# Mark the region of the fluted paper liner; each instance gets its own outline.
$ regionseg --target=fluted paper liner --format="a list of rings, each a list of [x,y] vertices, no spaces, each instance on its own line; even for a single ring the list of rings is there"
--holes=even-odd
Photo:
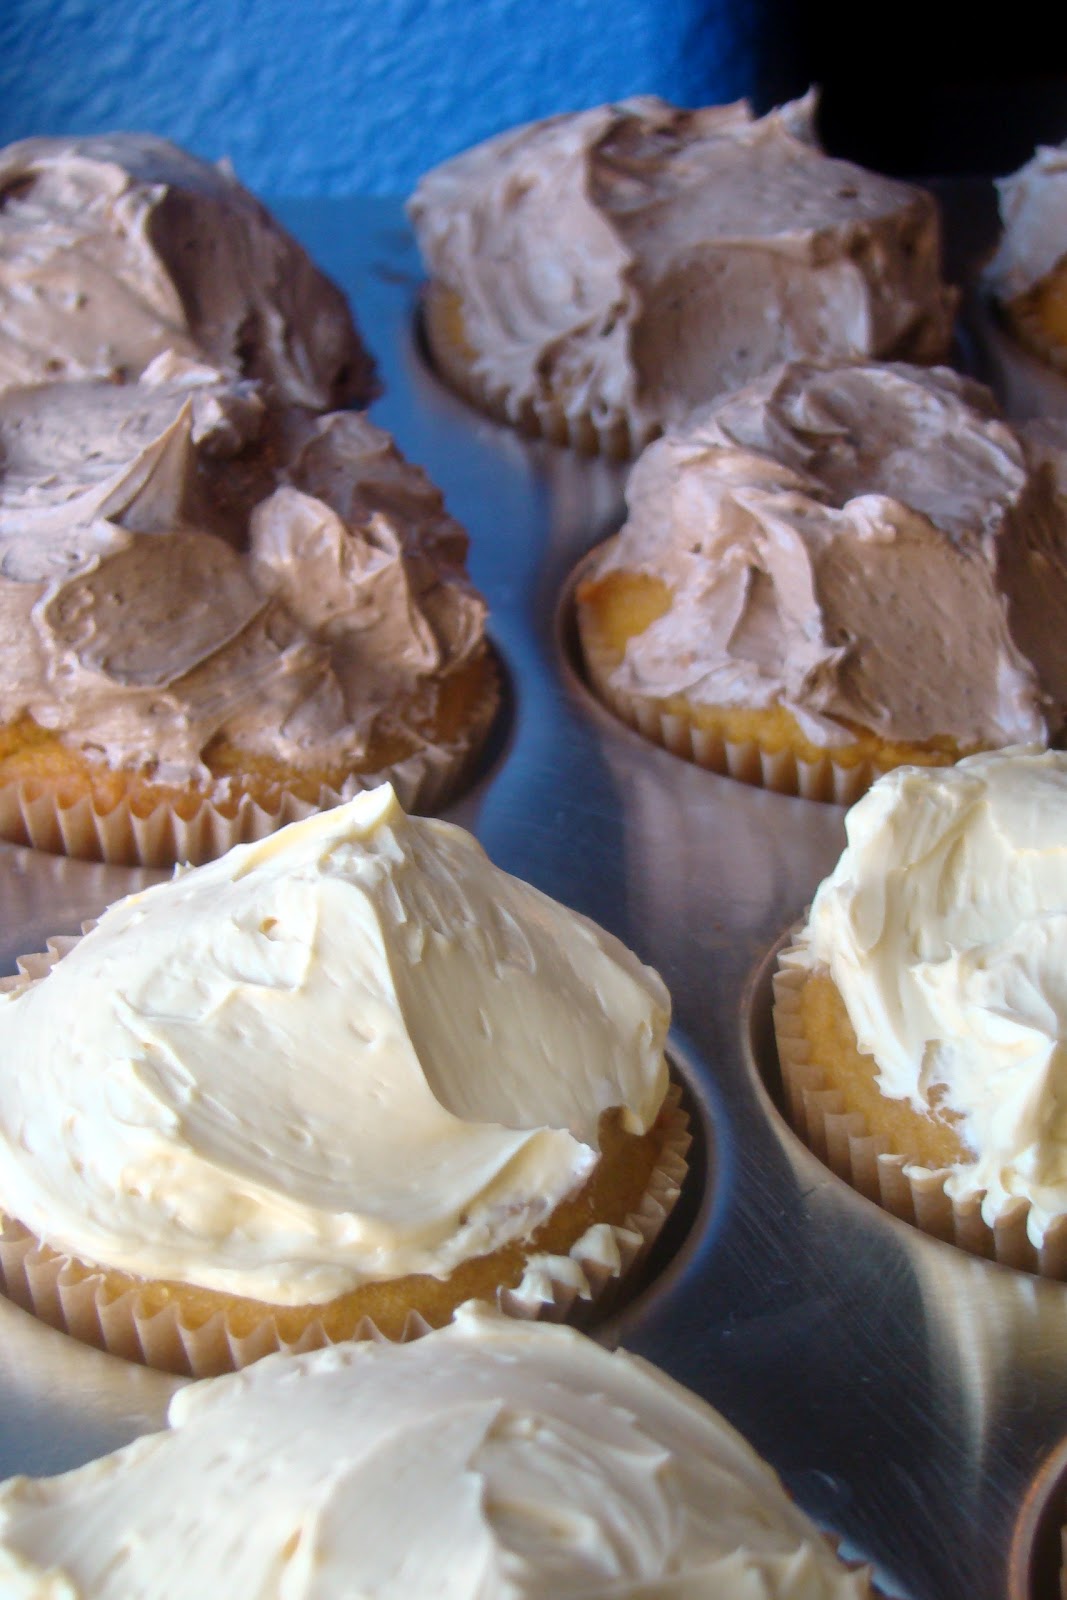
[[[164,802],[142,817],[125,801],[103,814],[87,795],[65,805],[54,790],[37,779],[0,784],[0,838],[56,854],[126,866],[167,867],[179,862],[197,865],[218,858],[235,845],[259,840],[288,824],[342,803],[363,791],[391,782],[405,811],[432,811],[442,807],[469,778],[478,760],[497,708],[495,693],[475,708],[468,738],[427,747],[375,773],[351,774],[339,789],[323,785],[314,803],[280,789],[276,809],[266,809],[231,783],[220,781],[213,794],[191,800],[192,812],[186,816]]]
[[[41,1320],[83,1342],[155,1368],[200,1378],[242,1368],[264,1355],[281,1350],[297,1354],[332,1342],[319,1321],[311,1319],[296,1341],[286,1341],[279,1332],[273,1307],[265,1307],[262,1320],[244,1337],[233,1333],[222,1310],[196,1329],[185,1325],[178,1305],[148,1313],[139,1288],[108,1298],[103,1271],[50,1248],[20,1223],[0,1212],[0,1288],[10,1299]],[[677,1085],[671,1083],[660,1112],[664,1132],[659,1156],[640,1204],[620,1225],[595,1224],[575,1242],[567,1256],[531,1254],[519,1285],[499,1288],[496,1301],[505,1314],[528,1319],[564,1320],[582,1300],[606,1309],[612,1293],[638,1264],[658,1236],[679,1195],[687,1169],[689,1123]],[[38,980],[78,941],[74,936],[48,940],[46,951],[18,958],[19,973]],[[410,1311],[399,1338],[402,1343],[429,1331],[430,1324],[416,1311]],[[349,1337],[385,1340],[387,1336],[366,1316]],[[0,992],[22,981],[15,976],[0,980]]]
[[[791,749],[770,751],[754,740],[734,741],[700,728],[692,719],[664,709],[654,698],[635,695],[619,688],[610,677],[616,660],[584,644],[582,653],[588,678],[599,699],[624,723],[674,754],[721,775],[790,796],[851,806],[882,773],[869,759],[848,766],[836,762],[830,750],[814,761],[801,760]]]
[[[773,983],[773,1011],[780,1069],[790,1123],[812,1151],[851,1186],[882,1207],[926,1233],[987,1259],[1053,1279],[1067,1278],[1067,1217],[1052,1224],[1039,1248],[1027,1236],[1028,1202],[1019,1198],[990,1226],[981,1215],[981,1195],[954,1200],[944,1191],[951,1169],[932,1170],[916,1163],[913,1158],[889,1151],[886,1136],[870,1133],[865,1115],[847,1109],[841,1090],[827,1087],[822,1069],[812,1064],[801,1021],[799,995],[811,967],[807,952],[796,943],[782,950]]]
[[[478,363],[478,356],[457,347],[433,312],[438,286],[432,283],[425,288],[419,315],[422,341],[431,364],[443,381],[473,407],[525,434],[590,455],[599,454],[610,460],[631,460],[662,431],[659,425],[616,408],[598,417],[582,403],[568,402],[565,396],[544,394],[519,397],[503,382],[494,382]]]

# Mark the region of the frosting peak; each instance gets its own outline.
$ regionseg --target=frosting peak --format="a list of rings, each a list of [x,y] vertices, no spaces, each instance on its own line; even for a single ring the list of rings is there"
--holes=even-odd
[[[825,364],[793,362],[703,409],[648,448],[630,474],[627,521],[595,568],[596,576],[615,569],[655,574],[672,592],[668,611],[630,641],[614,677],[623,691],[660,696],[683,693],[695,704],[787,707],[819,746],[850,742],[856,725],[900,742],[952,737],[961,745],[998,745],[1056,734],[1067,715],[1067,645],[1034,618],[1057,616],[1067,601],[1067,514],[1049,465],[1057,455],[1055,440],[1024,437],[999,419],[988,392],[948,371],[878,363]]]
[[[0,1087],[0,1199],[5,1210],[67,1254],[151,1278],[174,1279],[285,1305],[322,1302],[366,1281],[422,1272],[445,1276],[460,1262],[527,1234],[586,1179],[597,1159],[599,1114],[617,1106],[634,1133],[651,1127],[666,1091],[664,1048],[669,1002],[660,980],[608,933],[491,865],[472,836],[449,824],[406,816],[386,786],[120,902],[40,981],[14,980],[0,996],[0,1036],[12,1071]]]
[[[245,1600],[337,1600],[357,1594],[367,1600],[538,1600],[572,1600],[609,1593],[620,1600],[739,1600],[861,1600],[870,1593],[865,1572],[846,1572],[816,1528],[789,1500],[772,1471],[718,1413],[651,1366],[566,1329],[511,1323],[468,1304],[449,1327],[406,1345],[348,1344],[306,1356],[270,1356],[246,1372],[185,1388],[171,1402],[169,1431],[139,1440],[108,1458],[51,1480],[12,1479],[0,1489],[0,1577],[13,1600],[77,1593],[84,1600],[121,1600],[147,1575],[159,1600],[181,1600],[216,1591],[221,1576]]]
[[[373,388],[373,364],[361,345],[343,295],[225,166],[211,166],[159,137],[118,133],[80,138],[31,138],[0,150],[0,388],[62,379],[135,379],[163,350],[212,363],[233,375],[261,379],[281,401],[322,409],[348,400],[369,398]]]

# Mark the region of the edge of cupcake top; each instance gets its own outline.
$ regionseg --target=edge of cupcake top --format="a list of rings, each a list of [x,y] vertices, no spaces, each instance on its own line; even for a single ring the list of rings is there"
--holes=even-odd
[[[354,1593],[414,1600],[421,1595],[576,1596],[590,1593],[734,1596],[750,1588],[774,1600],[860,1600],[870,1593],[866,1572],[846,1570],[818,1531],[787,1497],[773,1472],[717,1412],[643,1360],[605,1350],[572,1330],[515,1324],[468,1304],[450,1326],[408,1346],[349,1345],[303,1357],[269,1357],[248,1372],[187,1387],[170,1402],[169,1429],[54,1480],[15,1479],[0,1487],[0,1574],[11,1595],[38,1595],[42,1580],[97,1600],[116,1600],[147,1571],[166,1600],[211,1592],[221,1574],[247,1599],[277,1592],[319,1600]]]

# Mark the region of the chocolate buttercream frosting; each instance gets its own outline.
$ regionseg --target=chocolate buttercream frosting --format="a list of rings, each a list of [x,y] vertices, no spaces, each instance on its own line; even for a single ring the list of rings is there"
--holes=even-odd
[[[132,380],[166,349],[188,359],[205,360],[236,377],[258,378],[282,401],[321,410],[350,401],[367,401],[374,391],[373,364],[363,348],[343,294],[224,165],[214,166],[155,136],[119,133],[81,138],[30,138],[0,150],[0,388],[63,379]]]
[[[297,767],[365,770],[368,754],[384,739],[407,750],[426,744],[415,710],[432,725],[436,697],[449,678],[484,651],[485,605],[465,575],[466,534],[445,510],[440,494],[362,414],[265,408],[256,386],[167,354],[151,365],[137,385],[68,382],[0,392],[0,722],[27,716],[110,766],[147,769],[166,782],[206,781],[205,751],[216,737]]]
[[[683,695],[694,705],[786,707],[812,741],[824,747],[850,743],[858,726],[894,741],[918,742],[947,736],[966,748],[1060,737],[1067,713],[1067,470],[1067,435],[1048,426],[1020,431],[1002,421],[987,390],[946,369],[870,363],[838,365],[790,363],[698,413],[648,448],[630,475],[628,520],[594,568],[594,578],[617,569],[654,575],[668,587],[671,602],[664,615],[630,640],[612,679],[626,693],[656,697]]]
[[[636,441],[787,358],[889,356],[935,361],[948,350],[954,296],[939,280],[939,218],[931,195],[822,154],[812,131],[813,96],[756,120],[744,104],[686,112],[651,96],[553,118],[500,135],[444,163],[421,180],[408,206],[430,273],[462,306],[462,334],[480,385],[513,422],[551,402],[562,405],[572,420],[587,415],[602,432],[622,422]]]

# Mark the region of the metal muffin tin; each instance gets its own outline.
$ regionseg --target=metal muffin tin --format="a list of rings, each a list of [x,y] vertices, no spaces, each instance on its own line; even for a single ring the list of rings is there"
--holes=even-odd
[[[420,265],[399,205],[389,201],[306,201],[275,208],[352,298],[387,387],[371,413],[444,490],[451,510],[471,531],[471,573],[492,604],[492,631],[510,682],[510,715],[480,781],[448,814],[474,830],[496,862],[605,924],[663,973],[675,1001],[673,1050],[698,1135],[688,1189],[637,1290],[594,1333],[646,1356],[720,1408],[776,1467],[801,1505],[843,1539],[844,1554],[873,1562],[882,1591],[911,1600],[1001,1600],[1030,1593],[1030,1545],[1046,1484],[1067,1426],[1067,1290],[969,1257],[896,1221],[836,1179],[785,1127],[773,1102],[775,1066],[768,1011],[770,952],[836,859],[844,842],[842,809],[778,796],[702,771],[646,743],[598,707],[581,686],[570,654],[567,581],[578,560],[619,522],[624,470],[527,440],[480,417],[446,391],[426,367],[414,332]],[[176,1380],[81,1346],[0,1299],[0,1474],[59,1472],[160,1425]],[[0,855],[3,969],[159,874],[70,862],[7,846]],[[1047,1560],[1032,1593],[1056,1592]]]

